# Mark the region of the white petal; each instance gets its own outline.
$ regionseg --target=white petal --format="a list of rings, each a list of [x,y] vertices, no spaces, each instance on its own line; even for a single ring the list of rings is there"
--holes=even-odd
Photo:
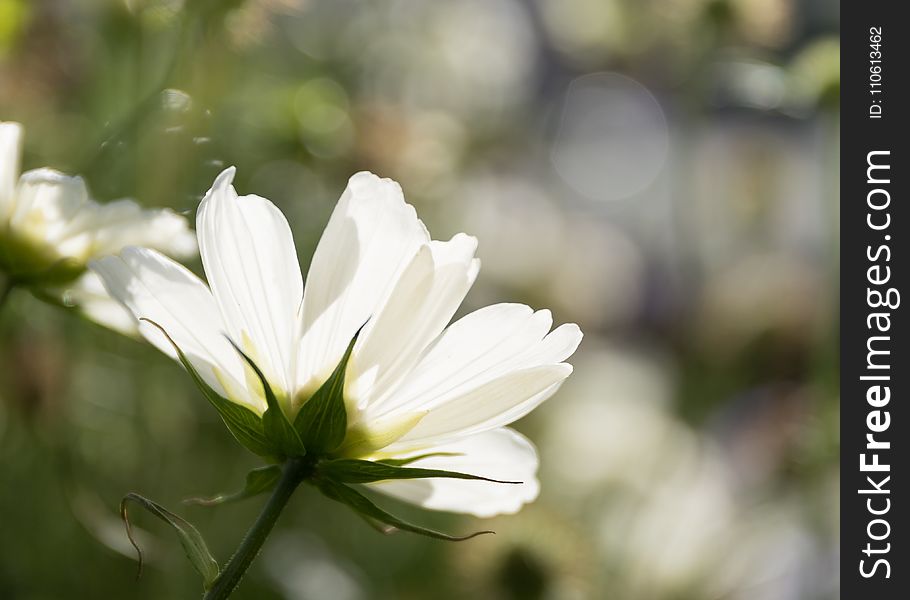
[[[529,307],[515,304],[500,304],[475,311],[451,325],[421,359],[413,371],[384,398],[368,406],[364,420],[373,421],[399,414],[428,413],[418,424],[401,438],[397,444],[424,443],[475,433],[503,426],[525,415],[556,391],[559,385],[571,372],[571,366],[562,362],[574,352],[583,336],[575,324],[565,324],[547,334],[552,321],[549,311],[533,312]]]
[[[379,397],[411,370],[422,352],[440,333],[448,323],[476,278],[480,262],[473,258],[478,243],[475,238],[459,233],[449,242],[433,242],[421,248],[396,284],[384,305],[370,321],[359,339],[351,364],[350,394],[364,402]]]
[[[260,413],[264,410],[264,401],[248,392],[244,384],[245,372],[239,356],[227,340],[218,309],[210,291],[201,280],[181,265],[153,250],[129,247],[116,256],[110,256],[90,262],[90,268],[100,276],[109,294],[129,309],[136,319],[150,319],[162,327],[186,355],[201,376],[215,391],[232,400],[245,404]],[[142,335],[163,352],[176,359],[176,352],[165,336],[153,325],[141,321],[139,328]]]
[[[393,181],[379,178],[370,173],[358,173],[351,178],[334,211],[318,245],[308,274],[303,309],[303,337],[297,383],[302,386],[312,386],[321,382],[336,365],[355,332],[373,315],[394,285],[403,269],[409,264],[420,246],[429,242],[429,237],[412,206],[406,204],[400,187]]]
[[[138,322],[131,312],[108,294],[101,279],[95,272],[87,271],[68,287],[63,294],[66,303],[75,307],[88,318],[95,322],[125,335],[134,336],[139,336]]]
[[[0,222],[9,216],[13,206],[16,182],[19,176],[20,168],[21,147],[23,134],[23,129],[20,124],[12,122],[0,122]]]
[[[417,480],[398,480],[369,484],[372,488],[392,496],[430,509],[466,513],[481,517],[515,513],[525,504],[534,500],[539,492],[539,483],[536,477],[538,459],[534,446],[525,438],[511,429],[502,428],[412,453],[413,455],[437,452],[457,453],[457,456],[439,456],[420,459],[407,466],[414,467],[450,470],[506,481],[520,481],[520,484],[437,478]]]
[[[83,178],[68,176],[51,169],[42,168],[26,172],[20,178],[16,192],[16,204],[10,217],[10,227],[28,237],[54,244],[59,255],[85,259],[91,240],[85,229],[90,225],[93,215],[92,210],[84,210],[91,205]]]
[[[246,350],[258,364],[272,384],[287,392],[292,391],[299,331],[298,314],[303,293],[303,282],[290,227],[279,209],[267,199],[253,195],[238,197],[231,184],[235,169],[229,168],[220,174],[200,205],[197,215],[197,232],[201,256],[208,281],[224,321],[234,341]]]
[[[168,209],[144,209],[133,200],[124,199],[106,204],[96,204],[92,227],[94,237],[93,246],[93,253],[97,256],[114,253],[128,245],[145,247],[155,249],[175,258],[190,257],[197,253],[196,235],[190,229],[186,219]]]
[[[420,360],[414,369],[396,389],[369,408],[374,417],[393,412],[423,410],[437,406],[467,393],[488,382],[516,370],[561,362],[571,355],[582,337],[576,325],[564,325],[547,336],[553,320],[548,310],[534,312],[530,307],[519,304],[497,304],[474,311],[449,326]]]
[[[513,371],[474,388],[466,393],[447,399],[443,403],[426,407],[427,413],[414,427],[388,448],[391,453],[398,448],[416,444],[421,445],[475,434],[504,426],[527,414],[557,391],[558,387],[572,372],[571,365],[560,363]]]

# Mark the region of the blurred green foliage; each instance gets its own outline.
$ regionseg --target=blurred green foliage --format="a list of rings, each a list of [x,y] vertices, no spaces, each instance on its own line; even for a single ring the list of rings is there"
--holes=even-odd
[[[291,223],[304,270],[347,176],[364,168],[396,179],[437,238],[462,230],[479,235],[484,268],[464,310],[493,302],[514,301],[553,307],[557,322],[578,321],[587,334],[573,380],[542,410],[519,424],[541,447],[543,496],[534,506],[489,524],[499,535],[451,545],[408,535],[382,536],[310,488],[299,491],[236,598],[654,598],[837,598],[837,159],[837,3],[727,0],[557,0],[444,3],[275,0],[0,0],[0,118],[26,125],[24,168],[48,166],[83,175],[99,202],[130,196],[149,206],[170,206],[193,217],[196,204],[223,166],[237,165],[239,192],[265,195],[281,207]],[[224,562],[256,515],[261,498],[215,508],[180,505],[182,499],[238,488],[258,460],[237,444],[183,371],[159,352],[16,292],[0,315],[0,598],[186,598],[202,588],[171,533],[145,514],[133,516],[150,559],[141,582],[116,509],[125,492],[140,492],[192,521]],[[573,81],[606,71],[633,78],[662,111],[669,158],[642,157],[657,173],[623,198],[592,198],[570,173],[555,168],[560,108]],[[570,139],[574,164],[588,164],[601,190],[636,171],[610,171],[610,162],[635,151],[637,121],[627,135]],[[573,447],[612,456],[633,445],[617,434],[563,434],[554,422],[579,417],[591,407],[648,443],[595,478],[601,459],[559,451]],[[447,531],[474,531],[472,520],[395,505],[404,519]],[[688,483],[669,490],[673,509],[656,501],[657,491],[681,474]],[[680,460],[698,457],[691,480]]]

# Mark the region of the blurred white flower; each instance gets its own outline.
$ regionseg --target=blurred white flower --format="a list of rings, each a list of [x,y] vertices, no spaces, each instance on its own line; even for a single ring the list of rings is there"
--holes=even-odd
[[[568,323],[551,331],[551,312],[516,304],[497,304],[478,310],[446,327],[477,276],[476,239],[462,233],[447,242],[433,241],[395,182],[367,173],[354,174],[336,207],[314,255],[305,288],[290,228],[283,214],[267,199],[253,195],[239,197],[232,185],[233,167],[219,175],[197,212],[197,234],[208,286],[184,267],[152,250],[136,247],[91,263],[110,293],[135,314],[160,326],[143,322],[139,329],[152,344],[176,359],[178,346],[204,381],[220,395],[262,416],[268,407],[263,388],[232,345],[232,341],[258,364],[286,416],[291,421],[338,365],[355,334],[362,328],[345,371],[344,397],[348,428],[343,443],[329,455],[368,459],[414,459],[408,466],[453,471],[524,482],[516,485],[457,479],[396,480],[369,484],[384,493],[430,508],[488,516],[515,511],[538,495],[536,450],[528,440],[505,426],[528,413],[555,392],[573,368],[564,362],[575,350],[582,337],[578,326]]]
[[[579,366],[578,373],[563,389],[559,411],[552,405],[543,408],[540,420],[545,424],[540,441],[549,460],[543,478],[560,483],[552,489],[563,503],[585,498],[610,484],[644,489],[651,481],[648,466],[678,452],[677,445],[686,441],[687,435],[681,432],[670,411],[674,382],[673,371],[662,358],[590,339],[574,361]],[[577,463],[580,456],[587,457],[583,468]]]
[[[546,194],[543,185],[535,185],[525,176],[506,176],[481,172],[466,175],[447,203],[449,211],[446,216],[452,221],[462,222],[484,240],[484,264],[488,274],[498,282],[513,289],[539,289],[552,280],[554,272],[565,267],[563,257],[568,240],[568,227],[567,218],[556,203]]]
[[[98,204],[90,198],[84,180],[47,168],[35,169],[19,175],[23,127],[18,123],[0,122],[0,269],[11,282],[29,288],[38,295],[76,307],[97,322],[124,332],[135,331],[134,319],[105,293],[96,275],[86,272],[86,264],[91,259],[113,253],[130,244],[139,244],[155,248],[176,256],[189,257],[196,253],[195,240],[184,218],[167,209],[145,210],[134,201],[125,199],[106,204]]]
[[[824,575],[825,563],[818,560],[819,547],[788,502],[756,498],[755,490],[742,490],[742,465],[709,439],[675,417],[671,411],[674,386],[672,370],[658,357],[590,342],[575,360],[579,373],[563,390],[559,410],[546,406],[538,421],[545,424],[540,443],[550,460],[541,478],[554,484],[548,487],[550,505],[559,506],[561,514],[574,513],[580,521],[596,523],[591,532],[599,538],[598,556],[613,599],[717,598],[757,599],[805,597],[809,579]],[[825,507],[816,518],[837,514],[836,508]]]
[[[327,598],[338,600],[363,600],[367,595],[356,567],[333,553],[321,539],[310,533],[301,531],[279,532],[265,550],[264,568],[278,587],[282,589],[287,600],[311,600]]]
[[[638,466],[646,472],[647,486],[617,489],[603,509],[600,520],[602,550],[611,569],[624,573],[622,584],[616,586],[627,591],[616,595],[621,598],[671,598],[686,590],[696,590],[693,597],[704,598],[724,597],[732,585],[725,567],[737,552],[737,510],[725,465],[711,446],[678,424],[673,436],[663,444],[661,457],[656,461]]]
[[[488,281],[535,299],[585,326],[609,327],[627,323],[641,310],[645,262],[637,243],[605,217],[567,210],[557,202],[558,195],[547,193],[547,183],[526,174],[496,174],[480,172],[465,175],[457,187],[448,193],[443,213],[449,221],[459,223],[485,241],[482,254]]]

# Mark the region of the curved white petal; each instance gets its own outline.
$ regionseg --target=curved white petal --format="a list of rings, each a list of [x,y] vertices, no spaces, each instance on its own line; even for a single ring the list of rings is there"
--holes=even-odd
[[[553,318],[548,310],[534,311],[528,306],[520,304],[497,304],[482,308],[463,317],[448,327],[426,352],[412,371],[401,384],[370,407],[372,415],[378,416],[393,412],[431,409],[470,392],[480,386],[513,371],[562,362],[572,354],[580,341],[581,333],[574,324],[563,325],[549,334]]]
[[[169,209],[144,209],[134,201],[127,198],[106,204],[96,204],[92,226],[93,236],[93,255],[98,256],[114,253],[128,245],[152,248],[174,257],[190,257],[196,254],[198,249],[195,235],[185,218]]]
[[[229,399],[245,404],[260,413],[264,410],[264,400],[249,393],[244,385],[245,374],[241,359],[226,338],[219,311],[210,291],[201,280],[181,265],[151,249],[128,247],[119,254],[92,261],[89,267],[100,276],[109,294],[124,305],[138,319],[150,319],[162,327],[185,354],[204,380],[216,391]],[[176,359],[176,352],[171,344],[158,328],[146,322],[139,322],[140,333],[163,352]]]
[[[422,352],[440,333],[448,323],[476,278],[479,268],[479,261],[473,257],[477,246],[477,239],[461,233],[448,242],[434,241],[420,249],[395,285],[387,300],[368,324],[358,341],[350,366],[349,393],[364,404],[372,398],[379,398],[412,369]]]
[[[425,443],[479,432],[503,426],[523,416],[555,392],[560,384],[571,372],[571,366],[562,362],[574,352],[583,336],[576,324],[565,324],[548,333],[552,320],[548,310],[534,312],[527,306],[515,304],[499,304],[475,311],[451,325],[425,354],[411,373],[383,398],[368,406],[364,419],[372,421],[398,414],[426,413],[419,423],[398,441],[398,445]]]
[[[23,129],[20,124],[13,122],[0,122],[0,222],[8,217],[13,207],[15,187],[20,171],[20,163]]]
[[[501,428],[430,448],[414,451],[411,455],[440,452],[457,454],[453,456],[436,456],[417,460],[407,466],[414,467],[450,470],[506,481],[519,481],[519,484],[438,478],[415,480],[398,480],[369,484],[372,488],[394,497],[430,509],[466,513],[481,517],[515,513],[525,504],[535,500],[539,492],[539,483],[536,477],[538,460],[535,448],[525,437],[508,428]]]
[[[415,444],[433,444],[437,441],[472,435],[507,425],[528,413],[553,394],[572,371],[571,365],[560,363],[516,370],[480,385],[463,394],[447,399],[442,403],[425,407],[427,414],[410,430],[388,448],[389,452]]]
[[[298,385],[302,387],[318,385],[336,365],[354,334],[372,316],[420,247],[429,242],[428,234],[412,206],[406,204],[400,187],[393,181],[379,178],[370,173],[360,172],[351,178],[334,211],[317,247],[307,277],[303,308],[303,332],[298,373]]]
[[[134,315],[119,302],[108,294],[101,279],[97,273],[88,270],[62,292],[65,303],[73,306],[91,320],[99,324],[125,335],[139,336],[138,323]]]
[[[271,382],[287,392],[292,391],[298,339],[298,313],[303,293],[303,282],[291,230],[284,216],[277,207],[265,198],[251,195],[238,197],[231,184],[235,170],[230,168],[220,174],[200,205],[197,215],[197,232],[204,269],[215,300],[232,337],[257,363]]]

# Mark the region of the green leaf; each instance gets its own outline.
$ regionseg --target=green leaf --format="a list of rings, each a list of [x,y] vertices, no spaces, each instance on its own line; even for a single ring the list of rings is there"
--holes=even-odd
[[[459,472],[443,470],[405,467],[364,460],[348,459],[336,459],[319,463],[318,474],[341,483],[357,484],[368,483],[385,480],[433,478],[449,478],[471,480],[478,480],[506,484],[518,484],[522,482],[497,480]]]
[[[284,457],[305,456],[306,449],[298,433],[288,420],[267,380],[261,370],[252,359],[229,338],[230,343],[252,369],[260,381],[263,388],[267,403],[267,409],[262,416],[262,423],[266,437],[276,445]]]
[[[127,503],[132,500],[172,527],[178,536],[186,554],[195,569],[203,578],[204,588],[209,589],[219,573],[219,567],[216,561],[209,551],[201,534],[192,524],[158,504],[136,493],[129,493],[122,500],[120,506],[120,514],[125,524],[128,536],[131,543],[137,551],[139,559],[139,569],[137,578],[141,575],[143,562],[142,552],[132,535],[131,525],[127,513]]]
[[[245,485],[241,490],[228,494],[222,494],[209,498],[196,497],[183,500],[184,504],[189,504],[208,507],[243,500],[272,490],[280,478],[282,471],[280,465],[271,465],[254,469],[247,474]]]
[[[318,479],[317,484],[321,492],[329,498],[347,505],[369,522],[373,520],[388,525],[395,529],[406,531],[433,538],[449,541],[463,541],[481,535],[495,532],[489,530],[476,532],[465,536],[453,536],[408,523],[388,513],[376,505],[369,499],[352,488],[340,483],[324,479]],[[390,530],[380,529],[384,532],[391,532]]]
[[[260,417],[246,407],[225,398],[216,392],[204,381],[183,352],[170,336],[165,329],[155,322],[146,318],[139,319],[154,326],[166,337],[175,350],[180,361],[204,396],[213,406],[217,411],[233,436],[245,447],[257,455],[269,457],[276,455],[276,450],[265,435]]]
[[[308,451],[315,454],[325,454],[336,450],[344,440],[347,429],[347,415],[344,400],[344,384],[346,368],[356,341],[362,328],[360,328],[350,341],[344,355],[329,378],[303,405],[295,418],[294,425]]]

